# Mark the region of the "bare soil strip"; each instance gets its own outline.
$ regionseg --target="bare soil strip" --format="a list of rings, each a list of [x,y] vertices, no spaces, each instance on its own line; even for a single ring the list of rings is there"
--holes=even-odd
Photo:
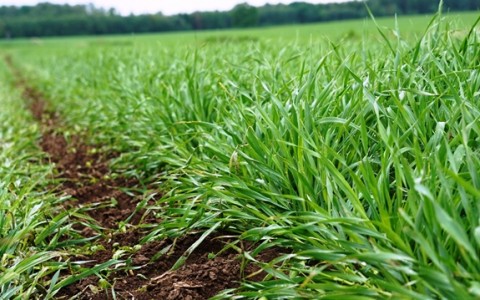
[[[97,242],[101,250],[89,255],[73,257],[73,261],[78,260],[89,261],[84,267],[90,267],[109,260],[117,250],[127,248],[134,249],[140,247],[135,253],[121,259],[128,259],[135,270],[112,270],[107,274],[103,274],[113,286],[103,290],[99,288],[99,276],[92,276],[75,283],[62,290],[59,299],[67,299],[75,296],[76,299],[111,299],[111,288],[115,291],[117,299],[208,299],[224,289],[238,287],[242,277],[255,274],[259,269],[251,264],[243,268],[237,252],[227,251],[215,256],[230,240],[215,236],[208,237],[189,257],[183,266],[176,270],[171,270],[174,264],[200,236],[191,235],[177,240],[167,239],[138,246],[141,239],[146,233],[134,227],[125,233],[115,232],[119,224],[131,216],[129,223],[136,226],[141,222],[157,223],[162,222],[151,216],[145,217],[142,210],[135,213],[139,197],[126,192],[139,184],[136,180],[119,177],[113,178],[109,165],[109,160],[116,157],[117,153],[99,152],[101,148],[86,144],[80,136],[75,136],[67,140],[61,132],[62,125],[58,114],[48,110],[48,102],[43,95],[29,84],[19,70],[14,65],[10,57],[6,57],[5,61],[10,68],[14,77],[16,86],[23,92],[23,96],[32,114],[41,125],[42,137],[40,143],[41,148],[55,165],[57,177],[63,180],[57,193],[70,195],[72,200],[67,202],[65,206],[82,206],[95,203],[107,203],[87,212],[101,226],[106,229],[102,232],[103,238]],[[281,254],[275,250],[269,250],[256,258],[262,261],[269,261]],[[86,236],[91,236],[95,233],[86,228],[81,232]],[[261,280],[262,275],[253,276],[250,280]],[[161,250],[167,253],[158,257]]]

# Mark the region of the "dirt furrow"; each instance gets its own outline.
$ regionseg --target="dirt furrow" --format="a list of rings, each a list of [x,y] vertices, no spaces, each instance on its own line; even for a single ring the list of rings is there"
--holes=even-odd
[[[22,91],[24,99],[33,116],[41,125],[42,136],[40,146],[51,162],[55,164],[55,176],[62,181],[56,193],[70,195],[72,199],[65,203],[65,208],[91,206],[96,207],[86,211],[104,230],[100,232],[101,238],[95,243],[101,246],[98,251],[87,255],[77,255],[71,259],[89,261],[84,267],[90,267],[110,260],[117,251],[128,249],[122,257],[126,262],[126,267],[85,278],[63,289],[58,296],[60,300],[75,297],[79,299],[110,299],[114,290],[117,299],[206,299],[227,288],[238,287],[241,279],[245,276],[256,274],[259,268],[253,265],[243,266],[238,253],[232,250],[223,252],[219,255],[214,255],[232,241],[219,235],[208,237],[188,258],[183,266],[176,270],[171,270],[172,266],[200,236],[192,235],[179,239],[167,239],[140,245],[141,238],[147,234],[137,227],[140,222],[161,223],[152,216],[144,216],[145,210],[137,210],[137,206],[142,196],[126,192],[138,186],[139,181],[112,174],[108,162],[119,154],[101,151],[102,147],[87,144],[81,136],[74,136],[66,139],[62,132],[62,124],[60,116],[49,108],[49,103],[42,93],[29,84],[10,57],[6,57],[5,61],[11,70],[17,87]],[[281,254],[276,250],[268,250],[256,259],[268,261]],[[99,234],[88,227],[78,228],[86,236],[94,236]],[[119,224],[128,219],[131,225],[125,233],[118,230]],[[109,284],[99,287],[100,278],[106,279]],[[249,280],[261,280],[262,275],[256,275]]]

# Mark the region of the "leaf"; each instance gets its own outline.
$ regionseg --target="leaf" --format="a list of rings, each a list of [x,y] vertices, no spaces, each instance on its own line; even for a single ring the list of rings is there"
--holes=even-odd
[[[114,265],[121,263],[123,261],[115,260],[110,260],[101,264],[85,270],[79,274],[74,275],[70,276],[58,283],[54,286],[53,290],[58,291],[62,288],[72,284],[73,283],[83,279],[91,275],[93,275],[105,270]]]
[[[478,257],[473,247],[468,238],[466,229],[464,228],[455,220],[449,215],[448,215],[442,207],[436,203],[434,203],[435,210],[438,223],[459,245],[466,249],[475,260],[478,261]]]
[[[191,254],[207,237],[221,225],[221,222],[218,222],[215,224],[209,229],[202,234],[202,236],[195,241],[185,252],[176,262],[172,267],[171,270],[176,270],[182,266]]]

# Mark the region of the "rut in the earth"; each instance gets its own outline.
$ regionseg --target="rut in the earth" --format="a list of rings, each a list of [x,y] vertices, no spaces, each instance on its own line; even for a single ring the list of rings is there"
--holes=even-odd
[[[84,267],[90,267],[110,260],[117,249],[140,248],[137,252],[120,258],[127,259],[134,268],[129,270],[113,270],[83,279],[63,289],[58,295],[58,299],[67,299],[74,296],[78,299],[111,299],[113,289],[117,299],[208,299],[224,289],[238,287],[241,279],[246,277],[250,280],[261,280],[262,275],[254,265],[243,266],[238,253],[231,250],[215,255],[231,241],[218,235],[208,237],[188,258],[183,266],[175,270],[171,270],[174,264],[200,236],[192,235],[179,239],[168,239],[152,242],[139,246],[140,241],[147,233],[135,225],[148,223],[157,225],[161,222],[137,207],[142,195],[129,192],[139,185],[138,180],[113,175],[109,167],[109,161],[119,153],[102,152],[100,145],[88,145],[79,135],[66,139],[62,133],[62,125],[60,116],[50,109],[47,99],[36,89],[29,84],[10,57],[6,57],[5,61],[11,70],[17,87],[22,91],[24,99],[33,116],[41,125],[42,136],[40,146],[55,166],[55,176],[63,180],[56,193],[71,196],[71,199],[64,204],[65,208],[91,206],[96,207],[86,211],[103,229],[100,233],[101,237],[94,243],[102,245],[101,250],[89,255],[72,257],[72,261],[78,260],[89,261]],[[280,254],[274,250],[268,250],[256,258],[261,261],[269,261]],[[100,275],[104,277],[112,286],[102,290],[99,286]],[[88,227],[80,228],[84,236],[93,236],[99,234]],[[127,231],[122,233],[115,231],[126,219],[131,226],[126,226]]]

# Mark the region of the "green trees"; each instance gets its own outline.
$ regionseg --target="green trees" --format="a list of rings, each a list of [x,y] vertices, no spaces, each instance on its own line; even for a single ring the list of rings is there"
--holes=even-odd
[[[316,4],[301,2],[295,2],[287,5],[283,4],[272,5],[268,4],[261,7],[255,7],[245,3],[237,5],[230,11],[197,12],[190,14],[180,14],[172,16],[166,16],[161,14],[120,16],[114,9],[107,10],[90,5],[58,5],[46,3],[42,3],[35,6],[6,6],[0,7],[0,38],[55,36],[75,35],[137,33],[188,30],[221,29],[234,27],[238,28],[295,23],[305,23],[368,17],[363,1],[354,1],[344,3]],[[366,0],[374,15],[379,16],[398,14],[406,14],[429,13],[435,11],[439,2],[430,0]],[[444,0],[445,10],[451,11],[480,9],[480,3],[476,0]]]
[[[242,3],[234,7],[232,11],[231,10],[232,22],[233,26],[242,28],[247,27],[252,27],[257,25],[258,21],[258,11],[256,7],[251,6],[246,3]]]

